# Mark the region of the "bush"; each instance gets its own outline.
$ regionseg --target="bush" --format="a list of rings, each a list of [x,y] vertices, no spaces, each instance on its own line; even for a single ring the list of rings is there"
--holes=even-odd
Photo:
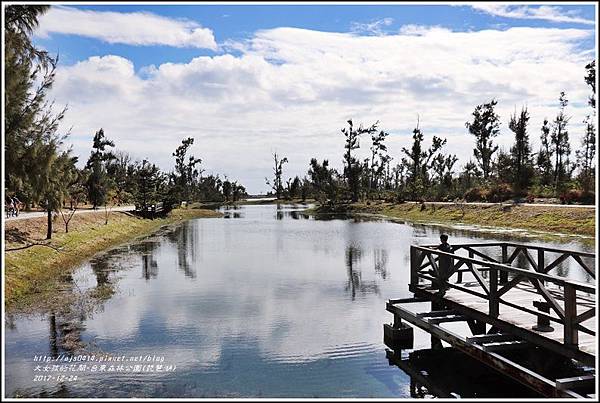
[[[564,204],[580,203],[583,204],[594,204],[595,196],[593,192],[584,192],[579,189],[571,189],[561,193],[560,198],[561,203]]]
[[[503,202],[512,198],[514,195],[513,191],[510,185],[506,183],[496,184],[491,186],[488,193],[487,198],[486,198],[488,202],[496,203]]]
[[[485,201],[487,196],[487,192],[482,188],[478,187],[474,187],[470,189],[464,194],[464,197],[465,201],[470,202],[480,202]]]

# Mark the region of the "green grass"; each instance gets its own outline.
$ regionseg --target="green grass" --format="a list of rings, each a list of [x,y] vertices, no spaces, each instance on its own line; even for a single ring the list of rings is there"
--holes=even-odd
[[[320,207],[313,210],[317,212],[330,213],[332,212],[374,214],[411,221],[424,222],[434,222],[452,224],[456,223],[507,228],[516,228],[555,234],[595,236],[595,209],[585,208],[540,207],[530,206],[496,205],[485,206],[479,205],[439,205],[425,203],[423,210],[419,204],[411,203],[396,204],[375,202],[370,204],[358,203],[343,205],[334,208]]]
[[[44,299],[44,297],[56,291],[76,266],[97,253],[118,245],[150,234],[162,227],[192,218],[217,217],[221,214],[210,210],[189,208],[173,210],[167,217],[153,220],[140,218],[126,213],[112,213],[108,224],[104,225],[103,213],[76,215],[80,222],[68,233],[55,233],[50,244],[59,250],[37,245],[23,250],[5,252],[5,309],[26,306]],[[11,228],[25,227],[28,220],[11,222]],[[11,243],[7,241],[7,248],[11,247]]]

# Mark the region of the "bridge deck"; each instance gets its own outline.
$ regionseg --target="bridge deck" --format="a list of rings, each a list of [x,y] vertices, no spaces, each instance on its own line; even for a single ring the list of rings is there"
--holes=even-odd
[[[564,330],[562,325],[558,323],[550,323],[554,330],[550,332],[541,332],[531,329],[537,322],[537,316],[522,311],[508,306],[502,306],[499,312],[498,319],[527,330],[540,336],[562,343],[564,339]],[[489,314],[489,304],[487,300],[452,287],[446,291],[444,298],[487,315]],[[518,305],[535,309],[532,302],[542,300],[532,285],[521,284],[511,289],[505,294],[504,298]],[[580,332],[578,345],[579,349],[592,355],[596,355],[596,336]],[[595,306],[594,296],[583,296],[577,295],[577,313],[580,314]],[[464,287],[482,292],[481,286],[476,282],[467,282],[460,285]],[[548,288],[558,303],[562,302],[562,290]],[[596,332],[595,318],[591,318],[581,323],[586,327]],[[435,290],[424,290],[434,295]]]
[[[501,373],[505,374],[544,396],[558,396],[583,397],[596,393],[590,386],[595,379],[596,339],[596,322],[595,254],[590,253],[506,242],[453,245],[451,253],[442,251],[436,246],[411,246],[409,289],[415,297],[388,301],[386,309],[394,315],[394,325],[384,325],[384,343],[397,354],[403,349],[412,348],[412,328],[403,326],[402,319],[432,334],[432,348],[439,348],[442,340]],[[557,274],[566,272],[567,261],[586,274],[586,281],[579,281]],[[471,336],[453,333],[440,324],[449,322],[466,322]],[[431,312],[414,313],[404,307],[416,302],[431,302]],[[537,354],[537,358],[525,365],[519,360]],[[584,374],[574,373],[571,364],[575,365]],[[513,352],[512,356],[504,356],[500,353]],[[439,292],[440,287],[446,289],[444,293]]]

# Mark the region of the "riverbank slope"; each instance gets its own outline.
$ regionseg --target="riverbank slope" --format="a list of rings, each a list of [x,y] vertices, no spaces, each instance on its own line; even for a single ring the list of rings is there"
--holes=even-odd
[[[127,212],[111,212],[107,224],[104,212],[81,214],[75,214],[69,224],[69,232],[65,233],[65,227],[60,216],[55,219],[53,237],[51,241],[45,241],[46,218],[41,217],[9,222],[5,224],[5,309],[17,306],[26,306],[34,300],[43,300],[45,295],[56,291],[58,286],[71,272],[76,266],[97,253],[112,247],[150,234],[167,225],[174,224],[191,218],[220,217],[221,213],[205,209],[190,208],[173,210],[166,218],[144,219]],[[32,243],[43,244],[29,247]]]
[[[337,205],[333,207],[327,206],[319,206],[311,211],[315,213],[372,214],[418,222],[435,222],[445,224],[465,224],[494,227],[513,228],[559,234],[595,237],[595,209],[583,207],[544,206],[503,204],[485,205],[463,203],[449,204],[423,203],[404,203],[400,204],[381,202],[372,203],[358,203]]]

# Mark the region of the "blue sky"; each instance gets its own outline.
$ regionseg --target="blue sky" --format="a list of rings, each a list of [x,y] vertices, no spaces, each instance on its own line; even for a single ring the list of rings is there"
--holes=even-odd
[[[572,136],[575,142],[587,109],[588,89],[583,81],[583,65],[595,57],[594,5],[499,5],[494,3],[462,6],[432,5],[151,5],[55,5],[42,19],[34,41],[51,52],[60,52],[60,64],[53,93],[58,104],[69,104],[64,127],[72,127],[71,140],[74,152],[86,160],[93,132],[102,126],[118,147],[136,158],[151,158],[167,171],[172,165],[170,154],[184,136],[195,137],[193,152],[202,158],[206,172],[225,174],[246,184],[251,192],[265,192],[264,176],[269,176],[272,150],[288,156],[288,176],[305,174],[310,157],[329,158],[335,166],[341,166],[341,128],[349,117],[366,124],[379,119],[384,130],[390,131],[390,153],[398,163],[418,114],[426,133],[448,137],[447,151],[459,155],[459,166],[471,157],[472,141],[463,126],[476,104],[496,96],[503,121],[517,108],[526,105],[532,114],[530,135],[535,143],[542,119],[556,113],[558,92],[565,89],[571,102]],[[498,144],[509,147],[510,134],[504,121]]]
[[[221,44],[227,40],[240,40],[250,37],[255,31],[285,26],[330,32],[352,32],[355,23],[366,24],[391,18],[390,25],[381,26],[382,33],[395,33],[404,25],[411,24],[428,26],[437,25],[456,31],[469,31],[493,28],[502,29],[519,26],[575,28],[582,27],[582,23],[558,22],[543,20],[526,20],[503,17],[474,10],[468,6],[428,5],[218,5],[186,5],[170,6],[150,5],[80,5],[75,8],[96,11],[113,11],[125,13],[138,12],[148,12],[171,18],[193,20],[213,30],[216,41]],[[201,55],[213,55],[219,53],[208,50],[177,48],[167,46],[139,47],[106,43],[93,38],[71,35],[56,34],[46,39],[37,38],[36,42],[53,52],[60,52],[62,64],[72,64],[80,60],[100,54],[112,54],[127,57],[137,66],[142,66],[167,62],[185,62]],[[594,7],[590,5],[569,6],[564,4],[561,8],[564,12],[575,11],[583,19],[594,20]],[[594,38],[589,38],[580,45],[590,48],[594,48]]]

